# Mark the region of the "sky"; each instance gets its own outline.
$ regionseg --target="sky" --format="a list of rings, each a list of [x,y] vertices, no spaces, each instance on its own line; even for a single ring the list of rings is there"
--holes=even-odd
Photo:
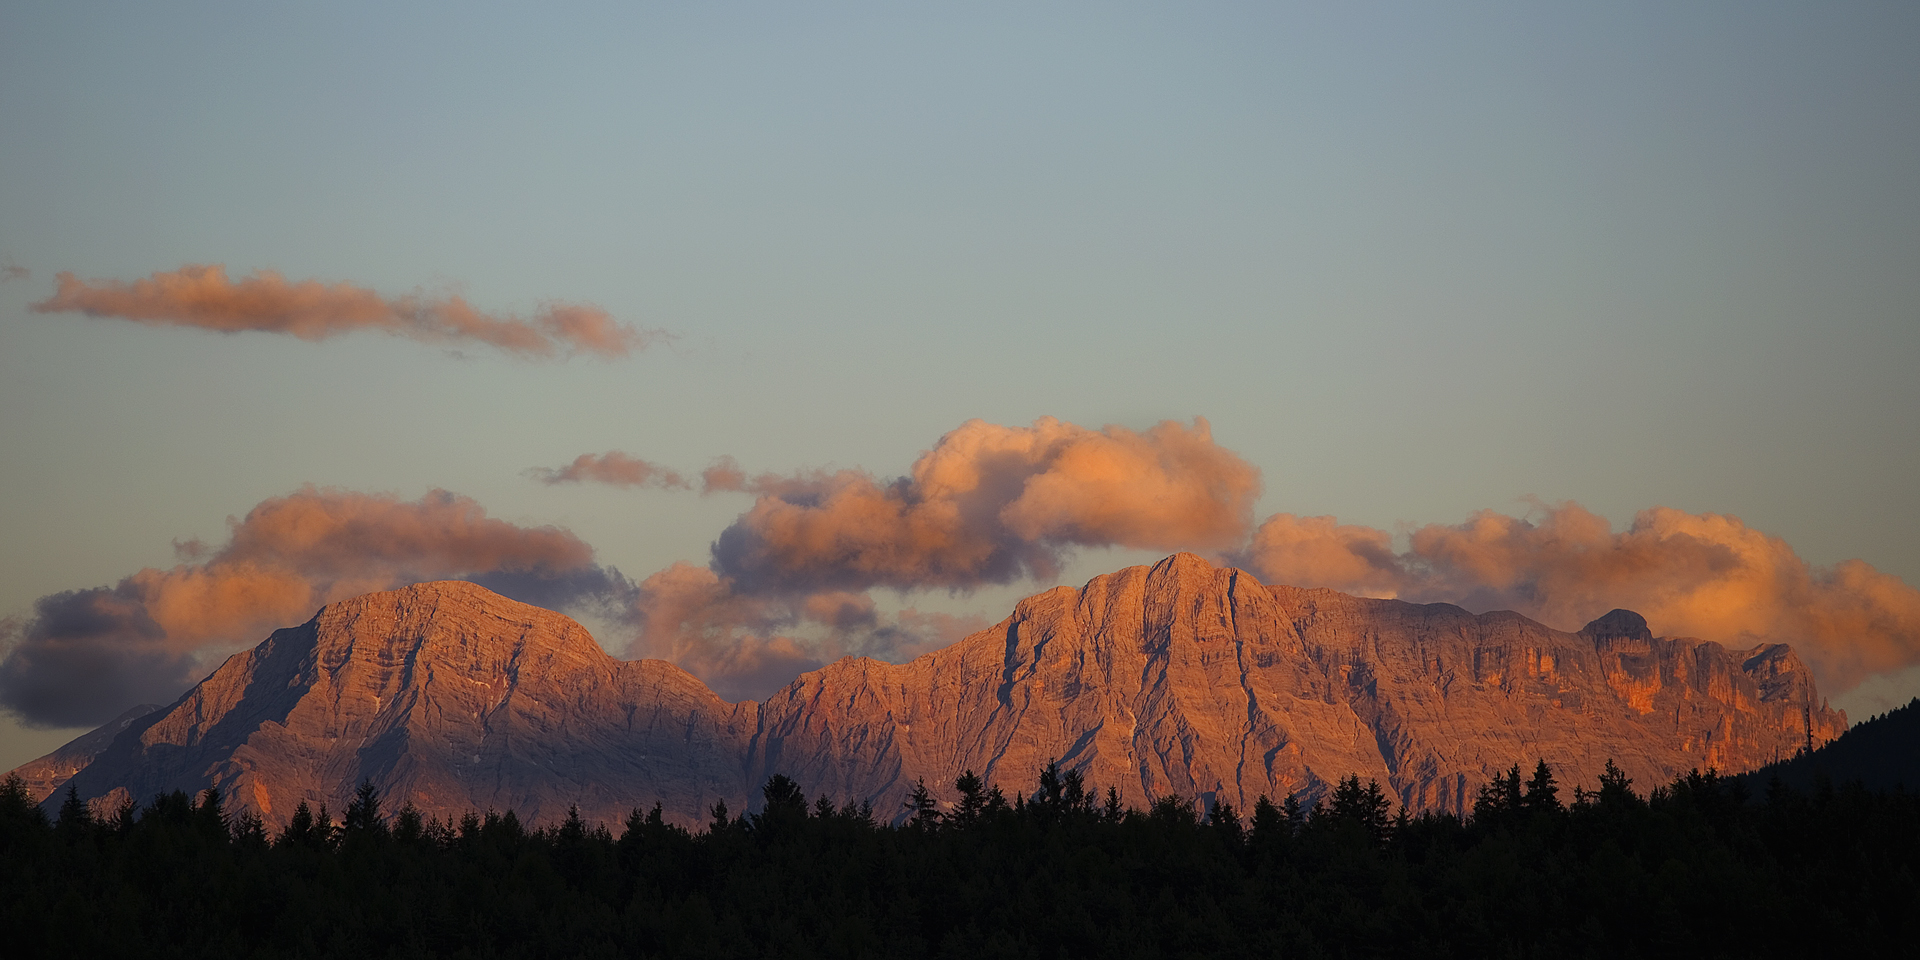
[[[170,698],[232,654],[330,600],[426,578],[466,577],[579,616],[614,655],[670,657],[731,697],[754,696],[835,655],[910,657],[1002,618],[1018,597],[1188,548],[1274,581],[1524,613],[1566,630],[1617,605],[1641,610],[1659,635],[1793,644],[1855,721],[1920,695],[1920,376],[1920,9],[1909,3],[1324,4],[1250,3],[117,3],[17,0],[0,11],[0,769],[31,759],[143,698]]]

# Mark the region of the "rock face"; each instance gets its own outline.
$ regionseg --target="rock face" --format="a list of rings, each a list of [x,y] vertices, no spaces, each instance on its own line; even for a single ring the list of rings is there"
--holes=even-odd
[[[396,806],[405,798],[437,817],[490,808],[541,821],[560,819],[575,802],[586,815],[618,821],[633,804],[660,800],[674,809],[697,810],[719,798],[740,796],[737,745],[752,728],[754,704],[726,705],[690,675],[661,660],[622,662],[607,656],[583,628],[564,616],[503,598],[469,583],[438,581],[325,606],[306,625],[277,631],[253,650],[234,656],[172,706],[137,719],[72,781],[84,798],[143,800],[158,792],[219,787],[232,809],[253,809],[270,823],[283,823],[298,802],[328,803],[337,814],[360,779],[371,779]]]
[[[940,796],[968,768],[1012,791],[1031,790],[1036,771],[1053,757],[1138,807],[1165,793],[1248,809],[1259,795],[1316,799],[1348,773],[1376,779],[1411,809],[1462,810],[1491,775],[1544,757],[1564,783],[1592,784],[1610,757],[1643,789],[1696,767],[1744,771],[1840,735],[1847,720],[1820,702],[1807,670],[1784,644],[1734,651],[1701,640],[1655,639],[1639,615],[1617,609],[1576,633],[1558,632],[1509,611],[1475,616],[1448,604],[1419,605],[1258,583],[1247,574],[1183,554],[1024,599],[1001,625],[903,665],[851,657],[804,675],[763,703],[725,703],[680,669],[660,661],[614,661],[573,621],[460,582],[431,583],[336,604],[231,660],[173,706],[136,719],[71,780],[83,797],[143,799],[157,791],[219,786],[232,802],[281,823],[301,799],[339,807],[362,778],[438,817],[491,808],[550,822],[576,802],[584,817],[611,822],[658,799],[678,822],[700,823],[715,800],[746,810],[770,774],[790,774],[810,793],[871,802],[890,816],[920,777]]]
[[[64,787],[73,775],[87,766],[112,743],[115,737],[137,719],[162,708],[157,704],[142,704],[131,708],[102,726],[69,742],[53,752],[18,768],[14,772],[21,777],[30,796],[38,803]]]
[[[902,797],[916,776],[944,786],[966,768],[1011,788],[1031,789],[1034,771],[1054,757],[1137,807],[1168,793],[1248,809],[1259,796],[1317,798],[1348,773],[1376,779],[1414,810],[1470,808],[1479,786],[1510,765],[1545,758],[1562,782],[1593,784],[1610,757],[1644,789],[1699,766],[1739,772],[1794,753],[1808,736],[1822,743],[1845,731],[1845,717],[1819,703],[1807,670],[1784,644],[1731,652],[1712,642],[1654,639],[1639,615],[1617,609],[1576,634],[1560,633],[1512,612],[1473,615],[1448,604],[1420,605],[1258,583],[1246,574],[1184,554],[1025,599],[1001,625],[904,665],[847,659],[805,675],[762,705],[750,768],[756,776],[782,771],[835,795]]]

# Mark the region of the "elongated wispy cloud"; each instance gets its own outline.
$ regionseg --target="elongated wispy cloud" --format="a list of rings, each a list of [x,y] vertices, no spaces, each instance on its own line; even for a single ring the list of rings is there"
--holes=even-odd
[[[663,489],[687,489],[691,486],[679,473],[646,460],[636,458],[617,450],[601,454],[584,454],[561,468],[532,468],[528,474],[548,485],[567,483],[595,482],[621,487],[649,487]]]
[[[592,548],[566,530],[553,527],[524,527],[490,517],[476,501],[438,489],[413,502],[390,496],[311,487],[257,504],[243,519],[230,521],[230,539],[216,550],[194,541],[176,546],[183,562],[167,569],[145,568],[112,585],[41,596],[30,619],[12,624],[0,670],[0,706],[35,726],[69,726],[101,723],[135,702],[168,702],[212,666],[201,658],[256,642],[272,629],[302,622],[321,604],[424,580],[469,579],[525,601],[557,609],[584,603],[632,605],[632,586],[616,571],[596,565]]]
[[[1474,610],[1513,609],[1559,629],[1573,629],[1617,606],[1637,610],[1661,635],[1697,637],[1740,648],[1764,642],[1790,643],[1830,694],[1845,693],[1868,675],[1920,664],[1920,591],[1858,559],[1821,569],[1809,564],[1781,539],[1753,529],[1736,517],[1657,507],[1640,512],[1624,532],[1575,503],[1547,507],[1535,521],[1484,510],[1459,525],[1432,524],[1412,530],[1407,550],[1397,551],[1389,532],[1323,517],[1272,516],[1257,529],[1248,548],[1234,558],[1267,582],[1312,586],[1426,602],[1452,602]]]
[[[458,295],[432,296],[418,292],[391,298],[352,284],[306,280],[291,282],[275,271],[259,270],[237,281],[229,279],[222,265],[187,265],[132,281],[80,279],[70,272],[58,273],[56,294],[31,306],[40,313],[74,312],[147,324],[192,327],[228,333],[251,331],[282,333],[314,342],[358,330],[373,330],[430,343],[482,343],[523,359],[583,354],[622,358],[660,336],[617,323],[603,308],[584,304],[547,303],[528,318],[480,311]]]

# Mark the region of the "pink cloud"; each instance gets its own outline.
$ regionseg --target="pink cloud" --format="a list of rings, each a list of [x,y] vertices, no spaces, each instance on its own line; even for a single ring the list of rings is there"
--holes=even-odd
[[[1537,522],[1483,510],[1458,525],[1432,524],[1412,530],[1408,550],[1394,552],[1388,532],[1338,524],[1331,518],[1278,514],[1264,522],[1237,560],[1268,582],[1315,586],[1427,602],[1453,602],[1476,610],[1513,609],[1560,629],[1574,629],[1615,607],[1636,610],[1664,635],[1698,637],[1740,648],[1764,642],[1788,642],[1834,692],[1849,690],[1867,676],[1920,663],[1920,591],[1855,559],[1823,570],[1804,561],[1783,540],[1752,529],[1736,517],[1656,507],[1639,512],[1626,530],[1615,532],[1605,519],[1571,502],[1548,508]]]
[[[313,342],[364,328],[431,343],[482,342],[514,355],[531,358],[587,353],[607,357],[625,356],[658,337],[618,323],[602,309],[588,305],[548,303],[529,318],[481,312],[459,296],[432,297],[418,292],[393,298],[345,283],[328,284],[313,280],[291,282],[275,271],[261,270],[235,281],[229,279],[222,265],[188,265],[130,282],[114,280],[81,280],[70,272],[57,273],[55,294],[31,307],[41,313],[75,312],[153,325],[188,326],[228,333],[255,331],[283,333]]]
[[[541,482],[551,485],[563,483],[596,482],[622,487],[650,487],[662,489],[687,489],[691,486],[679,473],[643,459],[635,458],[618,450],[600,454],[583,454],[562,468],[536,468],[529,472]]]
[[[185,563],[137,571],[113,585],[40,597],[33,618],[13,625],[11,643],[0,665],[0,704],[31,724],[62,726],[99,722],[142,700],[170,700],[204,668],[200,658],[258,640],[273,629],[302,622],[322,604],[424,580],[468,578],[545,605],[620,597],[632,589],[617,572],[595,565],[591,548],[568,531],[554,527],[526,527],[489,517],[477,502],[439,489],[411,502],[393,496],[310,487],[257,504],[244,518],[229,521],[229,542],[215,551],[196,540],[175,544]]]

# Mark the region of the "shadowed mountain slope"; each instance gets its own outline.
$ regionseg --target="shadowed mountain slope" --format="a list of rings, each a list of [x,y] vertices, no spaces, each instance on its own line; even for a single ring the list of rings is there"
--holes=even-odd
[[[300,799],[340,807],[361,778],[439,817],[492,808],[550,822],[575,802],[588,819],[613,822],[657,799],[681,823],[701,822],[714,800],[747,810],[767,775],[786,772],[812,793],[869,802],[890,817],[920,777],[941,796],[966,768],[1013,791],[1030,789],[1035,772],[1052,757],[1139,807],[1166,793],[1248,809],[1258,796],[1318,798],[1343,775],[1376,778],[1410,808],[1460,810],[1495,772],[1544,757],[1565,783],[1594,781],[1610,757],[1640,784],[1660,783],[1695,767],[1745,771],[1840,735],[1847,721],[1819,701],[1808,671],[1784,644],[1735,651],[1697,640],[1653,638],[1640,616],[1618,609],[1575,633],[1558,632],[1509,611],[1475,615],[1448,604],[1420,605],[1258,583],[1243,572],[1180,553],[1150,567],[1133,567],[1024,599],[1003,623],[903,665],[850,657],[803,675],[763,703],[726,704],[684,671],[661,661],[614,661],[573,621],[460,582],[429,583],[338,603],[231,660],[173,705],[133,720],[71,781],[82,796],[107,802],[218,785],[234,804],[281,823]]]
[[[42,800],[63,788],[73,775],[90,764],[97,756],[108,748],[116,737],[140,718],[162,708],[157,704],[142,704],[131,708],[107,723],[65,744],[53,752],[21,766],[12,772],[20,776],[29,795],[35,801]]]

